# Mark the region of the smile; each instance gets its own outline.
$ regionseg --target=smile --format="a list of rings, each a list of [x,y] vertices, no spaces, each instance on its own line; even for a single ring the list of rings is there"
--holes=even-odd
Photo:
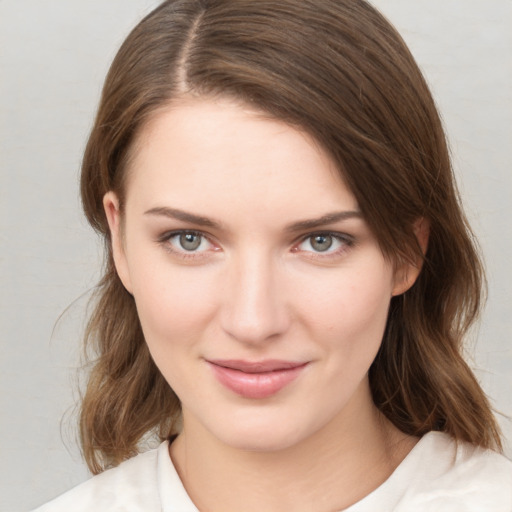
[[[291,382],[296,379],[309,363],[303,363],[274,360],[269,360],[258,362],[254,362],[238,360],[208,360],[207,362],[212,369],[215,376],[220,383],[233,392],[245,398],[260,399],[269,397],[277,393]]]

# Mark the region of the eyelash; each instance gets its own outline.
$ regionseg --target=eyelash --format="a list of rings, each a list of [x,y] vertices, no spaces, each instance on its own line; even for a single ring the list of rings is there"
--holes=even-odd
[[[321,231],[308,234],[300,238],[299,241],[294,243],[291,251],[294,253],[302,252],[307,254],[309,258],[327,260],[325,259],[341,256],[355,245],[355,240],[352,236],[337,232]],[[157,240],[168,252],[179,256],[184,259],[196,259],[206,257],[206,253],[210,252],[208,249],[203,251],[197,252],[195,250],[189,251],[183,248],[181,249],[174,248],[170,243],[172,239],[184,235],[192,235],[201,237],[200,245],[205,240],[214,247],[213,251],[219,250],[218,246],[213,242],[209,236],[199,231],[191,230],[176,230],[178,231],[167,232],[160,236]],[[329,251],[330,247],[325,251],[300,251],[299,246],[308,241],[312,241],[316,237],[331,237],[342,246],[333,251]]]

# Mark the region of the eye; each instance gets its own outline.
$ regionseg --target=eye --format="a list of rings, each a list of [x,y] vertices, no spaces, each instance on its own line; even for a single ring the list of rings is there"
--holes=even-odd
[[[169,249],[173,252],[180,253],[189,253],[193,254],[202,253],[211,250],[215,250],[215,246],[210,242],[206,236],[201,233],[194,231],[180,231],[171,233],[161,237],[160,242],[167,244]]]
[[[353,245],[353,240],[346,235],[329,233],[316,233],[310,235],[305,238],[296,246],[295,250],[320,254],[333,254],[344,251]]]

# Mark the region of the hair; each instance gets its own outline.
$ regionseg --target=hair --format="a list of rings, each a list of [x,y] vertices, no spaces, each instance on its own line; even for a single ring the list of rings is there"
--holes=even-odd
[[[406,293],[392,298],[382,345],[368,375],[375,405],[402,432],[419,437],[433,429],[485,448],[501,449],[499,429],[485,395],[463,357],[463,339],[481,307],[484,276],[476,245],[460,204],[442,124],[430,91],[408,48],[392,25],[365,0],[170,0],[162,3],[133,29],[118,52],[106,79],[98,112],[82,163],[81,190],[84,211],[91,225],[105,238],[105,273],[97,288],[95,306],[85,334],[86,347],[94,352],[88,384],[83,397],[80,420],[82,451],[93,474],[136,454],[141,440],[152,433],[163,439],[178,431],[181,414],[180,402],[151,359],[137,315],[133,297],[124,288],[116,272],[111,251],[111,239],[101,199],[107,191],[115,191],[123,204],[126,168],[138,134],[161,109],[183,97],[229,97],[310,134],[333,159],[386,256],[396,263],[422,261],[422,269],[416,283]],[[428,248],[424,256],[413,230],[416,220],[425,218],[430,230]]]

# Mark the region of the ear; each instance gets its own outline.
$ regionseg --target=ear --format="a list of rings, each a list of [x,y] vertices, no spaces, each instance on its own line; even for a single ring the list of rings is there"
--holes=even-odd
[[[418,257],[415,262],[406,261],[399,265],[395,273],[394,286],[392,296],[401,295],[411,288],[420,274],[423,263],[423,257]],[[430,229],[430,224],[425,218],[421,217],[413,224],[413,230],[423,255],[424,256],[427,252]]]
[[[132,289],[129,270],[125,252],[122,228],[120,205],[117,195],[114,192],[110,191],[105,194],[103,200],[103,204],[111,235],[112,251],[115,267],[121,281],[129,293],[132,293]]]

